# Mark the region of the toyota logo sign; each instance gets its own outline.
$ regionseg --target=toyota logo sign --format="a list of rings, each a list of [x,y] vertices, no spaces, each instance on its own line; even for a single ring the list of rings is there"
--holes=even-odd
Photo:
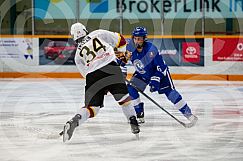
[[[195,52],[197,52],[195,47],[189,47],[186,49],[186,53],[192,55],[197,53]]]
[[[239,51],[243,51],[243,43],[238,43],[237,46],[237,48]]]

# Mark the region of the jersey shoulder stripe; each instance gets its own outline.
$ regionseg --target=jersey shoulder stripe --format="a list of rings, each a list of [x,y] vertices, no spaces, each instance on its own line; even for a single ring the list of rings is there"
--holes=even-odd
[[[118,41],[117,45],[116,46],[117,48],[121,48],[125,46],[126,45],[126,41],[124,37],[120,34],[118,33],[119,38]]]

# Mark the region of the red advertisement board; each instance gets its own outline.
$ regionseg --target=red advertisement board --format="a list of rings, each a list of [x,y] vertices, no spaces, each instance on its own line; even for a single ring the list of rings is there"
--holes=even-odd
[[[200,62],[200,44],[197,42],[183,42],[182,45],[182,50],[183,62],[197,63]]]
[[[213,41],[213,61],[243,61],[243,39],[235,38],[214,38]]]

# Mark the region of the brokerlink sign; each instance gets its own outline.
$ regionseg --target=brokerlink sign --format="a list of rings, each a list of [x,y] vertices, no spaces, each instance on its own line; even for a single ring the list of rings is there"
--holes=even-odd
[[[203,7],[204,9],[205,17],[216,18],[243,18],[243,0],[108,0],[90,0],[88,4],[83,1],[81,5],[86,7],[81,7],[82,11],[81,10],[80,18],[95,19],[114,19],[119,17],[120,11],[120,5],[122,8],[123,17],[127,19],[160,19],[163,11],[165,18],[169,19],[180,18],[186,19],[195,18],[201,18],[203,14]],[[99,9],[104,11],[102,12],[95,11]],[[88,9],[87,6],[92,7]],[[104,5],[106,7],[100,7]]]
[[[243,0],[78,0],[34,0],[35,10],[35,17],[46,19],[74,19],[76,15],[77,5],[79,5],[80,11],[80,19],[115,19],[120,17],[120,6],[122,9],[123,17],[126,19],[161,19],[162,11],[163,11],[165,18],[169,19],[180,18],[186,19],[195,18],[201,18],[204,10],[205,18],[243,18]]]
[[[145,18],[143,19],[151,18],[153,19],[161,17],[161,11],[164,11],[165,18],[198,18],[202,17],[202,9],[204,5],[205,16],[213,18],[232,18],[236,17],[239,18],[243,18],[243,0],[117,0],[116,8],[119,13],[119,9],[120,1],[123,9],[123,13],[126,18]]]

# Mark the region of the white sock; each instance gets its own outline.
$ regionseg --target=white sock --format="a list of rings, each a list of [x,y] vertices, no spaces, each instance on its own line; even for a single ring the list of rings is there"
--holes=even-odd
[[[81,119],[79,120],[79,124],[81,124],[86,121],[86,120],[90,118],[90,113],[88,109],[83,107],[84,108],[79,109],[77,113],[81,115]],[[89,108],[93,108],[92,109],[94,113],[94,117],[97,115],[100,109],[100,107],[96,106],[97,107],[93,106]]]
[[[127,117],[128,121],[131,116],[136,116],[136,113],[134,108],[130,102],[129,104],[125,105],[122,105],[122,107],[121,105],[124,115]]]

